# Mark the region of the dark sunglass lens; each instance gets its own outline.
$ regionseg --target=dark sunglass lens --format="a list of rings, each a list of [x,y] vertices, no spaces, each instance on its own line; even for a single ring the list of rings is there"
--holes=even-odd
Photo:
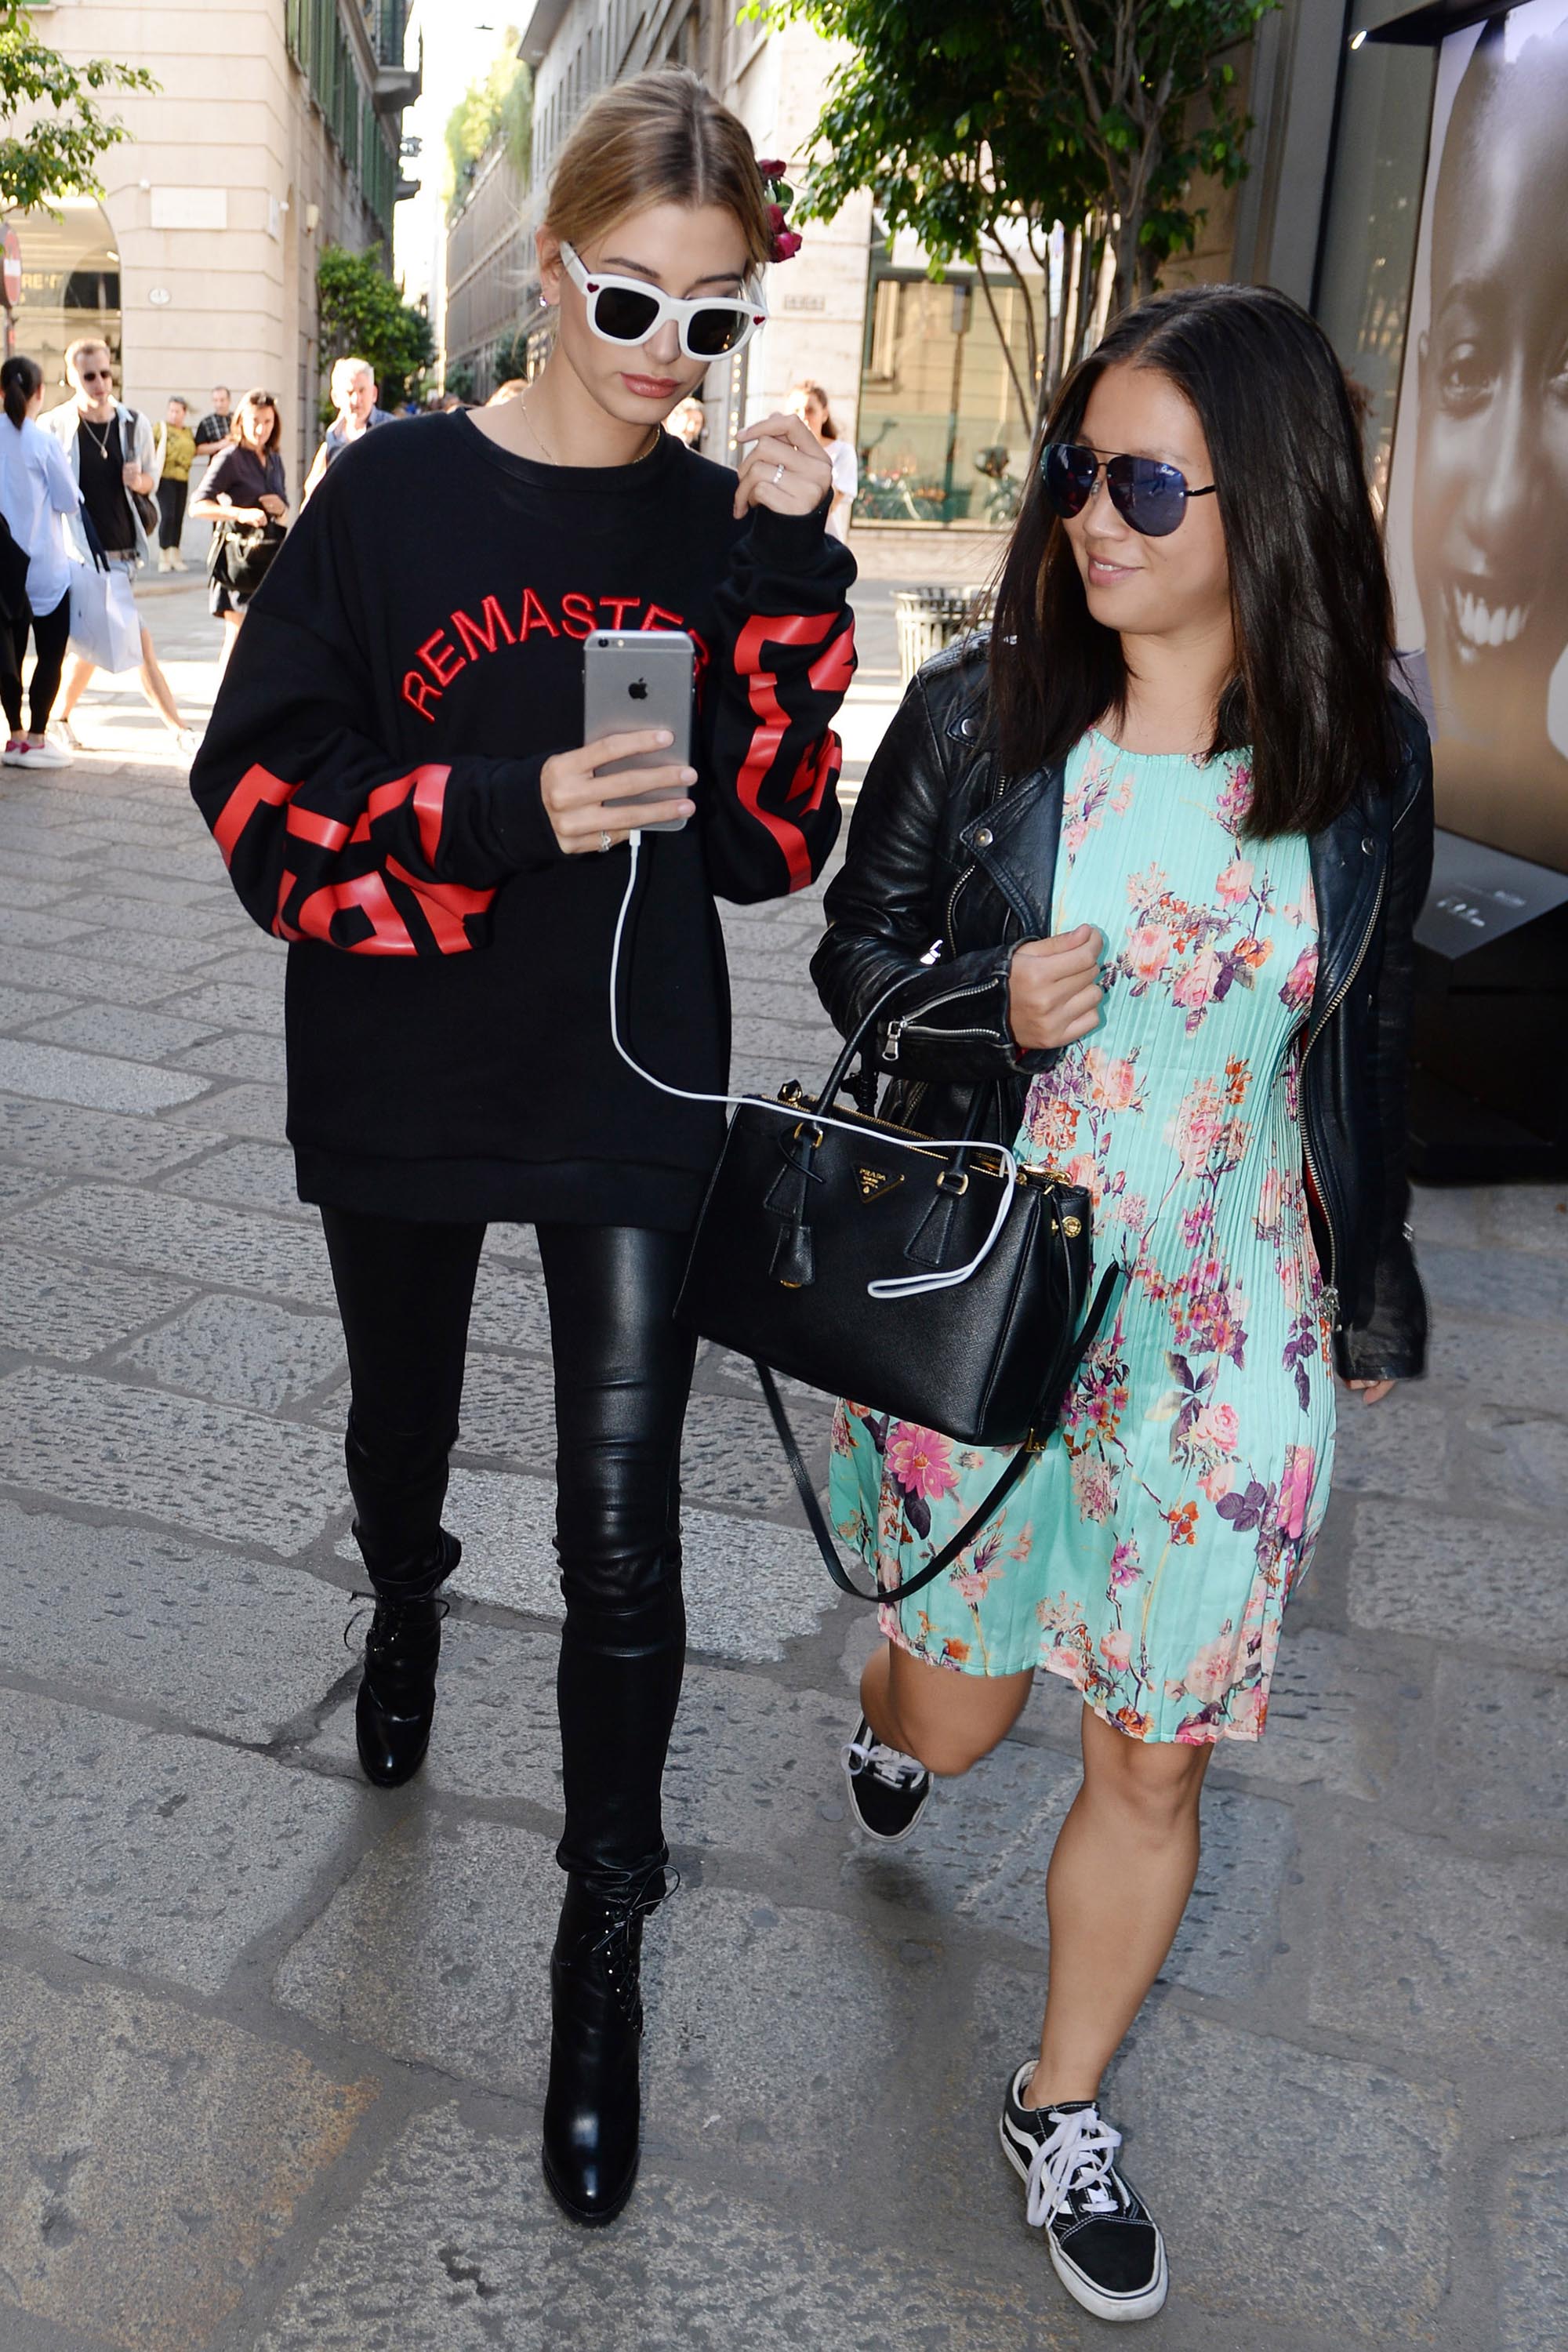
[[[737,308],[718,306],[704,309],[692,315],[686,338],[693,353],[703,358],[718,357],[733,349],[740,339],[746,322],[745,317]]]
[[[1129,525],[1142,535],[1155,537],[1169,535],[1180,525],[1185,510],[1186,485],[1184,476],[1172,465],[1139,457],[1118,457],[1107,467],[1107,481],[1114,504]]]
[[[639,342],[647,340],[653,332],[659,310],[653,297],[621,287],[602,288],[595,299],[594,321],[599,332],[616,341]]]
[[[1093,451],[1080,445],[1049,444],[1043,454],[1042,473],[1047,495],[1058,513],[1064,517],[1074,517],[1082,510],[1092,491],[1098,467]]]

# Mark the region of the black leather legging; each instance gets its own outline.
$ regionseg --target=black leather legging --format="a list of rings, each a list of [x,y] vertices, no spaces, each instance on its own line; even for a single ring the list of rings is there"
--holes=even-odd
[[[566,1612],[557,1682],[566,1801],[560,1864],[614,1892],[665,1860],[659,1786],[680,1687],[685,1640],[679,1521],[679,1453],[695,1347],[671,1313],[689,1245],[683,1237],[638,1228],[549,1225],[537,1228],[551,1318],[557,1423],[557,1547]],[[347,1454],[360,1541],[372,1579],[405,1573],[433,1553],[458,1424],[470,1307],[485,1226],[419,1223],[326,1209],[321,1213],[350,1359],[352,1394]]]

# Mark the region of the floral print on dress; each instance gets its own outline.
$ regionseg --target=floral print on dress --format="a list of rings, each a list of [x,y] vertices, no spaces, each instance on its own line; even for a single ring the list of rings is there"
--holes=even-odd
[[[1032,1082],[1016,1149],[1021,1160],[1089,1188],[1094,1203],[1097,1271],[1114,1257],[1126,1274],[1113,1318],[1074,1380],[1054,1440],[954,1566],[910,1601],[883,1608],[884,1629],[918,1656],[955,1671],[996,1675],[1040,1665],[1073,1683],[1097,1712],[1131,1738],[1191,1744],[1261,1735],[1284,1604],[1308,1565],[1328,1496],[1334,1424],[1331,1360],[1302,1173],[1297,1066],[1315,983],[1319,944],[1306,839],[1246,840],[1252,769],[1245,751],[1212,762],[1125,753],[1092,732],[1068,759],[1054,930],[1092,921],[1106,936],[1100,1024]],[[1008,1458],[845,1402],[835,1417],[831,1486],[835,1520],[886,1587],[917,1572],[959,1528]]]

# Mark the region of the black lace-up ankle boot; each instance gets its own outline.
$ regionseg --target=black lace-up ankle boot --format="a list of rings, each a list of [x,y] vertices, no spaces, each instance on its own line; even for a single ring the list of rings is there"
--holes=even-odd
[[[457,1567],[462,1551],[459,1541],[443,1529],[437,1538],[435,1558],[403,1576],[378,1570],[370,1573],[376,1603],[364,1650],[363,1674],[356,1703],[356,1741],[363,1768],[373,1783],[385,1789],[402,1784],[418,1769],[427,1751],[434,1716],[442,1622],[448,1605],[437,1596],[439,1587]]]
[[[666,1873],[660,1867],[610,1896],[577,1876],[569,1877],[551,1965],[552,2022],[550,2075],[544,2114],[542,2161],[546,2182],[566,2214],[586,2226],[604,2225],[622,2211],[636,2181],[640,2148],[640,2046],[643,2026],[640,1969],[643,1922],[666,1893]]]

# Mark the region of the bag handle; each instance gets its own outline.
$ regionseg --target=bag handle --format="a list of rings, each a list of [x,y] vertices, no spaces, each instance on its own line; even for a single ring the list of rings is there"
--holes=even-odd
[[[900,1601],[918,1592],[950,1567],[976,1537],[990,1516],[1017,1485],[1032,1459],[1044,1449],[1059,1419],[1061,1404],[1101,1326],[1111,1295],[1124,1270],[1115,1263],[1103,1273],[1054,1400],[1042,1393],[1029,1434],[981,1503],[935,1558],[914,1577],[903,1579],[898,1585],[867,1592],[853,1581],[839,1557],[833,1535],[816,1493],[771,1369],[756,1359],[752,1360],[811,1530],[834,1582],[851,1598],[879,1604]]]

